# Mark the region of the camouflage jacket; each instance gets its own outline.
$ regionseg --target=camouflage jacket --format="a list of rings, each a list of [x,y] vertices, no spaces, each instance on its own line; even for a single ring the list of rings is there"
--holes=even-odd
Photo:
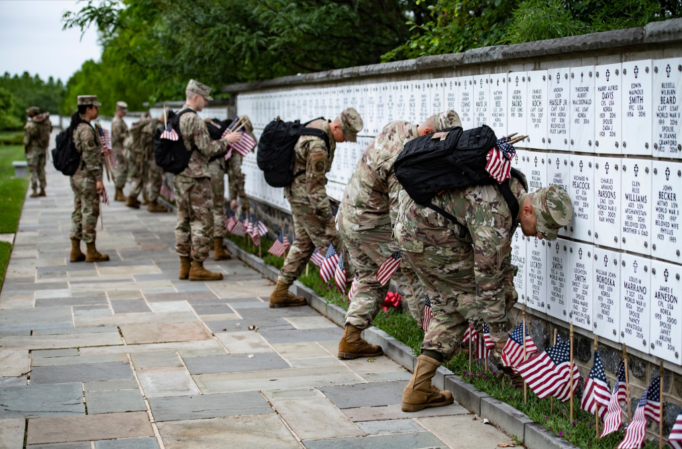
[[[49,117],[49,113],[44,113],[28,120],[25,126],[24,146],[26,150],[36,148],[43,150],[46,150],[49,145],[50,134],[52,130],[52,126]]]
[[[242,165],[243,157],[234,150],[227,162],[227,171],[229,182],[229,191],[230,199],[235,199],[239,198],[243,199],[246,198],[245,185],[245,176],[242,171]]]
[[[293,173],[304,171],[305,173],[295,178],[291,185],[285,187],[284,194],[290,203],[307,204],[326,216],[331,217],[331,210],[325,186],[327,182],[326,174],[330,171],[335,153],[336,144],[328,122],[324,121],[315,121],[309,127],[322,129],[328,135],[330,144],[329,153],[323,140],[314,136],[301,136],[296,143],[295,150],[296,158]]]
[[[73,133],[73,140],[77,151],[81,153],[81,163],[79,169],[82,177],[87,177],[96,181],[102,181],[102,167],[103,161],[102,148],[100,138],[97,132],[93,127],[86,123],[80,123]]]
[[[402,189],[393,170],[394,162],[403,149],[405,143],[418,136],[417,126],[405,121],[394,121],[385,126],[364,152],[344,192],[342,203],[343,217],[351,228],[358,230],[369,229],[394,222],[396,217],[398,192]]]
[[[125,139],[128,134],[128,127],[124,120],[121,117],[115,116],[112,122],[111,139],[112,149],[117,150],[123,150],[123,143]]]
[[[447,192],[433,199],[432,203],[457,218],[467,228],[461,233],[460,225],[452,222],[431,209],[417,205],[404,190],[400,192],[398,211],[394,233],[404,251],[421,254],[425,245],[436,246],[451,245],[453,237],[463,246],[474,245],[474,268],[477,297],[484,300],[504,300],[504,280],[512,277],[517,268],[511,264],[511,242],[518,223],[517,217],[512,217],[508,205],[496,186],[492,185],[484,185],[465,188]],[[526,193],[523,184],[513,177],[510,183],[511,191],[521,204]]]
[[[158,128],[163,128],[163,122],[157,118],[150,120],[143,125],[140,134],[140,141],[139,145],[141,149],[141,152],[144,157],[144,161],[154,160],[153,142],[154,134]]]
[[[215,141],[211,139],[206,127],[206,123],[195,113],[186,113],[180,117],[179,127],[186,150],[191,151],[194,147],[188,166],[180,175],[193,178],[211,177],[208,171],[208,160],[214,155],[227,151],[228,147],[228,141],[223,139]],[[191,109],[189,105],[185,104],[180,110]]]

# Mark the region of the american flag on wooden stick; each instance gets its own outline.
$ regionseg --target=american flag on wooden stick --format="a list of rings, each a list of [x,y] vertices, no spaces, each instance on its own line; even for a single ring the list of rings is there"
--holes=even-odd
[[[318,248],[316,248],[313,253],[310,259],[311,263],[312,261],[316,266],[321,267],[324,262],[325,259],[322,255]]]
[[[582,380],[579,370],[575,361],[572,368],[573,376],[573,381],[572,386],[570,380],[570,375],[566,383],[562,386],[557,389],[557,391],[552,395],[563,402],[569,401],[571,397],[571,390],[574,396],[576,395],[579,386]]]
[[[256,219],[257,221],[257,228],[260,236],[263,236],[267,234],[268,230],[268,229],[263,222],[258,219]]]
[[[281,257],[284,255],[285,249],[284,245],[283,244],[283,236],[281,231],[278,237],[268,251],[268,253],[270,253],[277,257]]]
[[[424,312],[422,322],[422,329],[424,332],[428,332],[429,325],[433,317],[432,305],[430,300],[428,296],[425,299]]]
[[[519,323],[516,328],[512,331],[510,336],[502,351],[501,358],[505,366],[515,368],[524,362],[523,355],[523,323]],[[528,332],[527,325],[525,332],[526,348],[526,356],[539,352]]]
[[[677,417],[674,425],[669,436],[668,442],[673,449],[682,449],[682,410]]]
[[[227,231],[231,233],[237,223],[237,220],[233,211],[230,210],[227,217],[225,219],[225,226]]]
[[[495,347],[495,343],[492,339],[490,335],[490,328],[487,323],[483,323],[482,334],[482,338],[478,338],[477,351],[476,358],[481,359],[487,358],[492,352]]]
[[[242,131],[238,131],[242,134],[240,141],[230,144],[231,149],[237,152],[244,157],[246,157],[256,145],[256,141],[248,134]],[[223,138],[232,132],[228,129],[223,133],[222,138]]]
[[[346,284],[347,280],[343,257],[343,253],[341,253],[335,272],[334,278],[337,286],[343,294],[346,290]]]
[[[642,396],[632,420],[627,427],[625,436],[623,440],[617,447],[619,449],[633,449],[641,448],[646,434],[646,429],[647,423],[646,418],[651,416],[656,408],[660,406],[660,380],[657,376],[651,383]],[[658,412],[655,412],[656,417],[655,422],[658,422]]]
[[[242,237],[244,236],[246,232],[246,228],[241,220],[237,220],[237,222],[233,228],[232,230],[232,234],[238,236]]]
[[[569,381],[569,357],[570,347],[569,342],[561,342],[549,348],[537,356],[518,366],[517,370],[537,396],[542,399],[552,395]]]
[[[332,244],[330,244],[327,251],[324,261],[320,269],[320,275],[325,283],[329,281],[333,276],[339,261],[339,255],[336,251]]]
[[[180,138],[178,134],[172,127],[170,122],[168,122],[166,128],[162,133],[160,136],[161,139],[176,141]]]
[[[100,127],[98,127],[101,142],[103,151],[105,150],[109,150],[109,160],[111,167],[116,167],[117,163],[116,158],[111,145],[111,136],[109,130],[106,130]]]
[[[462,344],[467,343],[471,340],[472,344],[476,342],[478,338],[478,334],[477,332],[471,324],[469,324],[462,339]]]
[[[500,183],[511,177],[511,162],[516,153],[516,151],[511,143],[508,143],[512,140],[508,137],[497,140],[497,145],[488,152],[487,157],[486,171],[499,183]]]
[[[624,361],[621,360],[617,374],[617,378],[611,395],[607,410],[607,415],[604,421],[604,426],[602,436],[603,437],[620,429],[622,422],[622,411],[621,403],[626,403],[627,399],[626,383],[625,378],[625,366]]]
[[[387,283],[395,272],[399,267],[401,263],[402,259],[402,251],[396,251],[383,262],[379,267],[376,274],[376,278],[383,286]]]
[[[285,249],[285,250],[290,247],[290,244],[288,239],[286,235],[283,238],[283,245]]]
[[[103,189],[101,197],[102,201],[103,204],[107,205],[111,204],[109,202],[108,196],[106,190],[107,189]]]
[[[585,382],[585,386],[581,403],[581,409],[593,414],[598,413],[603,420],[606,415],[611,397],[611,393],[605,371],[598,352],[594,350],[594,361],[593,366]]]

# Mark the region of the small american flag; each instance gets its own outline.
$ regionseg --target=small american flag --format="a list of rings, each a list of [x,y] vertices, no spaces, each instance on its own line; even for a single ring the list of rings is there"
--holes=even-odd
[[[283,244],[283,236],[281,231],[278,237],[268,251],[270,253],[277,257],[281,257],[284,255],[285,249],[284,245]]]
[[[637,408],[632,420],[627,427],[625,437],[621,443],[616,447],[619,449],[633,449],[641,448],[646,434],[646,429],[647,423],[646,419],[649,415],[646,409],[650,407],[650,402],[656,401],[656,403],[660,408],[659,397],[660,379],[656,377],[645,391],[640,400]],[[658,415],[655,420],[658,422]]]
[[[468,343],[471,339],[472,343],[472,344],[476,342],[478,338],[478,334],[477,332],[471,324],[469,324],[462,339],[462,343]]]
[[[389,257],[384,261],[378,269],[376,274],[376,278],[383,286],[387,283],[400,265],[402,260],[402,251],[396,251]]]
[[[242,135],[240,141],[230,144],[231,149],[237,152],[245,158],[255,146],[256,142],[250,135],[242,131],[240,131]],[[223,138],[232,132],[228,128],[222,135]]]
[[[682,449],[682,410],[677,417],[674,425],[672,429],[669,437],[668,442],[674,449]]]
[[[245,223],[246,228],[246,232],[248,235],[252,235],[253,231],[253,224],[251,218],[251,214],[247,215]]]
[[[316,248],[312,255],[310,259],[310,261],[314,263],[316,266],[321,267],[325,260],[318,248]]]
[[[228,217],[226,217],[225,222],[225,226],[227,231],[231,233],[237,223],[237,221],[235,217],[234,212],[230,211]]]
[[[617,378],[610,398],[607,411],[608,413],[604,422],[604,427],[602,437],[616,431],[621,427],[622,421],[622,411],[621,402],[626,403],[627,399],[627,395],[625,377],[625,368],[624,361],[621,361],[617,374]]]
[[[103,189],[101,197],[102,201],[103,204],[107,205],[111,204],[109,202],[108,196],[106,190],[107,189]]]
[[[169,121],[165,129],[160,136],[161,139],[176,141],[180,138],[178,134],[172,127],[170,122]]]
[[[343,255],[342,252],[339,258],[338,264],[336,268],[334,277],[336,285],[340,289],[342,293],[345,293],[346,287],[346,282],[347,280],[345,267],[344,264]]]
[[[569,357],[570,347],[569,342],[563,342],[550,347],[539,355],[518,366],[517,370],[537,396],[542,399],[552,395],[569,381]]]
[[[261,237],[259,232],[257,226],[254,226],[250,235],[254,246],[260,246],[261,241],[260,240]]]
[[[160,193],[165,199],[169,201],[173,201],[174,197],[174,192],[173,192],[168,185],[164,176],[163,182],[160,191]]]
[[[660,421],[660,411],[661,407],[660,400],[660,378],[657,378],[652,381],[648,389],[647,402],[645,408],[645,416],[658,424]]]
[[[330,244],[328,249],[323,263],[320,269],[320,275],[325,283],[329,281],[334,275],[339,259],[339,255],[336,251],[332,244]]]
[[[523,355],[523,323],[519,323],[515,329],[512,332],[502,351],[501,358],[505,366],[515,368],[524,362]],[[526,328],[525,334],[526,346],[526,356],[539,352],[538,351]]]
[[[116,167],[117,163],[115,155],[112,149],[111,142],[111,137],[109,131],[102,128],[98,127],[103,152],[105,150],[109,150],[109,159],[111,167]]]
[[[242,237],[245,235],[246,231],[244,224],[241,220],[238,220],[231,232],[234,235]]]
[[[354,278],[348,293],[348,297],[349,301],[352,299],[355,294],[357,290],[357,286],[359,278],[357,274]]]
[[[516,153],[513,145],[508,143],[512,139],[505,137],[498,140],[497,145],[488,152],[487,157],[486,171],[499,183],[500,183],[511,177],[511,162]]]
[[[581,409],[593,414],[598,413],[603,420],[605,417],[611,397],[611,393],[601,359],[597,351],[594,351],[594,364],[585,382],[585,386],[581,403]],[[594,410],[598,407],[598,410]]]
[[[578,390],[579,385],[582,380],[579,370],[575,361],[572,368],[573,374],[573,383],[571,384],[569,375],[565,384],[557,389],[553,396],[563,402],[570,400],[572,391],[574,397]],[[567,373],[571,369],[566,368]]]
[[[290,247],[289,241],[286,235],[285,237],[284,235],[283,240],[283,245],[285,249],[285,250]]]
[[[428,296],[425,299],[424,311],[422,323],[422,330],[427,333],[430,323],[433,318],[432,304]]]
[[[487,323],[483,323],[483,327],[482,332],[483,338],[479,338],[477,349],[477,358],[480,359],[487,358],[492,352],[495,347],[495,343],[492,339],[490,335],[490,328]]]
[[[268,230],[268,229],[262,221],[258,220],[257,221],[257,228],[260,236],[263,236],[267,234]]]

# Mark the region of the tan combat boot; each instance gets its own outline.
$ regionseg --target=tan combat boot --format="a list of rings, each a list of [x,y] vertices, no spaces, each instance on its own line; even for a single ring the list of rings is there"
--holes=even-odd
[[[90,263],[99,262],[109,261],[110,259],[108,255],[99,253],[96,248],[95,242],[85,244],[87,248],[85,261]]]
[[[32,192],[30,196],[32,198],[38,197],[39,196],[36,188],[34,187],[32,187]]]
[[[152,201],[147,204],[147,211],[151,213],[163,213],[167,212],[167,209],[156,201]]]
[[[416,412],[428,407],[438,407],[452,404],[454,400],[451,393],[447,390],[441,391],[431,384],[431,380],[435,375],[437,368],[442,364],[437,360],[424,355],[420,355],[412,377],[409,383],[404,390],[402,398],[402,411],[407,412]]]
[[[181,265],[179,274],[179,278],[180,280],[184,280],[188,279],[190,270],[191,262],[190,258],[186,256],[180,256]]]
[[[147,205],[148,203],[148,198],[147,200],[146,194],[143,193],[141,204],[142,205]]]
[[[116,188],[114,199],[114,201],[121,202],[127,201],[126,200],[126,198],[123,192],[123,189],[121,188]]]
[[[44,187],[42,187],[41,186],[40,191],[38,195],[40,197],[46,197],[46,193]]]
[[[203,261],[192,260],[191,266],[189,272],[189,281],[214,281],[223,279],[223,275],[220,273],[215,273],[208,270],[203,267]]]
[[[230,260],[232,257],[228,250],[223,246],[223,237],[214,237],[214,260],[217,261]]]
[[[74,263],[84,261],[86,258],[85,254],[82,253],[80,246],[80,240],[76,239],[71,239],[72,245],[72,247],[70,255],[70,262]]]
[[[361,335],[362,330],[350,324],[346,324],[345,327],[343,336],[339,343],[338,358],[345,359],[354,359],[360,357],[374,357],[381,356],[383,353],[382,347],[371,345],[362,338]]]
[[[296,296],[289,292],[290,285],[288,285],[281,281],[278,281],[274,291],[273,292],[270,297],[269,308],[294,307],[298,307],[307,305],[305,298]]]
[[[136,197],[130,196],[129,196],[126,201],[126,206],[132,208],[139,209],[140,207],[140,202],[138,201]]]

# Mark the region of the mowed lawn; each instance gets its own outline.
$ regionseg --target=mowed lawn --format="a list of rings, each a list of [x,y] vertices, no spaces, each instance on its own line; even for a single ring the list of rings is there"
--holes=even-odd
[[[27,189],[29,183],[27,178],[14,178],[14,169],[12,165],[12,161],[25,161],[24,150],[22,146],[8,146],[0,145],[0,234],[9,233],[16,233]],[[5,272],[10,255],[12,246],[6,242],[0,242],[0,286],[4,280]]]

